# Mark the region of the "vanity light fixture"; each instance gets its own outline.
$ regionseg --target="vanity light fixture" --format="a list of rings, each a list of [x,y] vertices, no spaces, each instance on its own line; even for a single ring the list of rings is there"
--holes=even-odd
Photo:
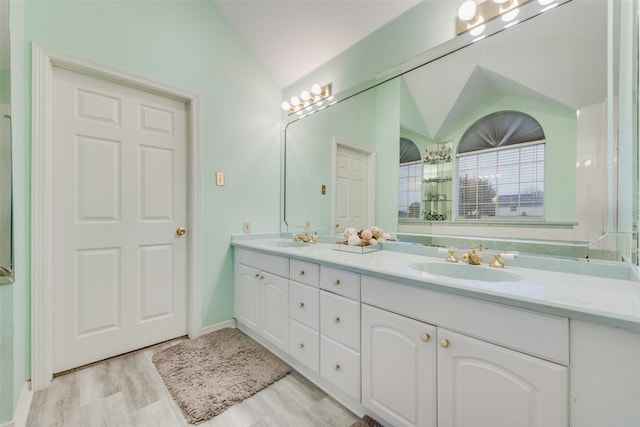
[[[533,0],[482,0],[478,3],[474,0],[468,0],[461,4],[456,21],[456,33],[459,35],[469,31],[474,38],[478,36],[485,30],[485,23],[490,21],[498,17],[502,17],[505,22],[509,22],[513,21],[518,13],[519,7]],[[550,2],[556,0],[537,0],[540,2]]]
[[[305,110],[309,114],[316,107],[322,106],[324,100],[332,100],[332,84],[328,83],[323,86],[316,84],[312,85],[311,90],[303,90],[300,94],[300,96],[292,96],[289,101],[283,101],[281,105],[282,109],[289,115],[296,113],[299,115],[304,114]]]

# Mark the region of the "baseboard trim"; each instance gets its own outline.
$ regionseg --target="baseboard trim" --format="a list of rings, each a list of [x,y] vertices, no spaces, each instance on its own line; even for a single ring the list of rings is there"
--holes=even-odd
[[[237,324],[235,319],[231,319],[231,320],[212,325],[202,328],[201,333],[202,334],[204,334],[216,331],[222,329],[230,327],[232,328],[236,328]]]
[[[26,425],[26,423],[33,396],[33,391],[31,390],[30,381],[24,384],[18,403],[14,417],[13,421],[0,425],[0,427],[22,427]]]

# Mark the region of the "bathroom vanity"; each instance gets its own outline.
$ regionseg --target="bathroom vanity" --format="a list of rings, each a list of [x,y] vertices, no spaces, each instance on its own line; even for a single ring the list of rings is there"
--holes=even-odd
[[[299,244],[280,237],[234,237],[235,253],[235,315],[238,326],[358,415],[368,414],[388,426],[575,426],[588,427],[640,425],[640,288],[630,267],[580,262],[555,263],[551,272],[525,256],[507,261],[504,270],[487,267],[492,255],[484,252],[482,266],[445,263],[446,254],[431,248],[384,243],[381,251],[364,254],[337,252],[333,243]]]

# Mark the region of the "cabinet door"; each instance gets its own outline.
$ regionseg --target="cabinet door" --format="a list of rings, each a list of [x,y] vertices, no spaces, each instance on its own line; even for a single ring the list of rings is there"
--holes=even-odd
[[[436,425],[436,330],[434,326],[362,304],[362,403],[366,407],[395,426],[420,426],[424,427]]]
[[[260,282],[261,294],[261,334],[268,340],[282,349],[288,351],[288,279],[263,272]]]
[[[567,427],[567,371],[566,367],[446,330],[438,328],[438,427]]]
[[[254,331],[260,332],[260,327],[259,284],[260,272],[255,269],[242,264],[237,264],[234,293],[235,302],[234,303],[234,317],[242,324]]]

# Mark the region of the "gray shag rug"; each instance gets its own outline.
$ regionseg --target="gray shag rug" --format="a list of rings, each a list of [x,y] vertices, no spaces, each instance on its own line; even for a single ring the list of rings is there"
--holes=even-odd
[[[226,328],[203,335],[193,340],[187,340],[154,354],[152,360],[172,396],[182,411],[187,421],[192,424],[197,424],[214,417],[233,405],[247,398],[290,373],[291,368],[244,333],[234,328]]]
[[[365,415],[362,419],[352,424],[350,427],[383,427],[383,426],[369,416]]]

